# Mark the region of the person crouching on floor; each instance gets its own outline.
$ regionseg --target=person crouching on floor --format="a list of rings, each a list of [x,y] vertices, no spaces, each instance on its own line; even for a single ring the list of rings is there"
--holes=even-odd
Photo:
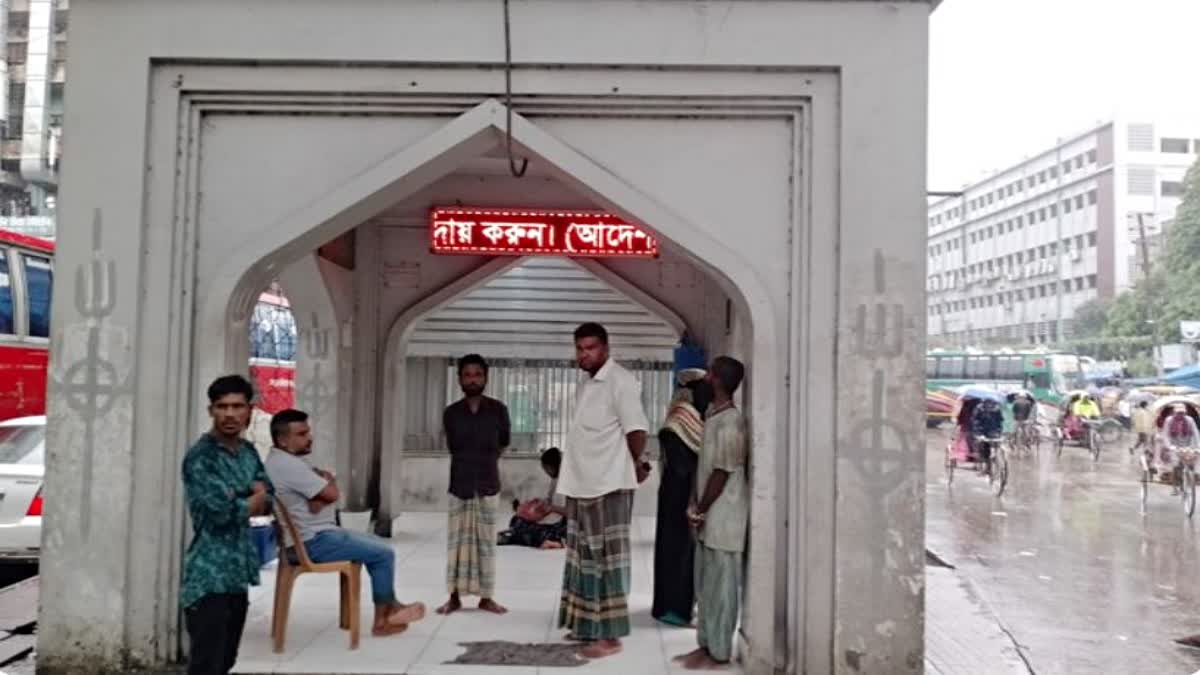
[[[561,464],[561,451],[557,448],[550,448],[541,454],[541,468],[551,479],[548,495],[545,499],[537,498],[520,503],[514,500],[514,507],[516,512],[510,520],[509,529],[499,534],[498,541],[499,545],[517,545],[545,549],[561,549],[566,536],[565,499],[560,495],[556,495],[558,474]]]
[[[288,511],[310,559],[316,563],[348,560],[361,563],[366,567],[370,577],[375,608],[372,634],[381,637],[403,632],[409,624],[424,619],[426,609],[422,603],[403,604],[397,601],[394,589],[395,552],[388,542],[373,535],[343,529],[336,524],[336,504],[339,498],[339,490],[334,475],[329,471],[311,467],[303,458],[311,453],[312,437],[307,413],[290,409],[277,413],[271,420],[272,447],[267,458],[266,471],[275,487],[278,500]]]

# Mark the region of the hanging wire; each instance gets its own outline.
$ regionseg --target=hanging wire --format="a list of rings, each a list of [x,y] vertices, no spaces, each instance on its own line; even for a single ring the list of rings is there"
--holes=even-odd
[[[528,158],[522,158],[518,167],[513,151],[512,124],[513,119],[512,90],[511,22],[510,17],[509,0],[503,0],[505,58],[505,86],[506,124],[506,150],[510,171],[514,177],[520,178],[524,176],[527,170],[529,162]]]

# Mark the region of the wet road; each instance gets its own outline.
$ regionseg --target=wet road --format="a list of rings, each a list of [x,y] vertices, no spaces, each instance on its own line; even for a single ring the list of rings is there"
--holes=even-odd
[[[959,573],[969,578],[1016,641],[1034,673],[1193,673],[1200,670],[1200,651],[1175,645],[1173,639],[1200,632],[1200,510],[1190,522],[1169,486],[1151,485],[1144,515],[1141,511],[1139,471],[1125,440],[1093,462],[1085,450],[1068,446],[1060,459],[1045,445],[1038,458],[1013,458],[1008,489],[1002,498],[992,497],[985,479],[960,471],[948,489],[942,460],[946,434],[933,430],[927,442],[927,547],[958,568]]]

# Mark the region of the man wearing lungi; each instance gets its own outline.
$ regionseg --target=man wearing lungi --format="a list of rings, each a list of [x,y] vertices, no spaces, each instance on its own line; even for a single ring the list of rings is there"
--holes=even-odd
[[[698,466],[695,499],[688,516],[697,533],[696,584],[698,607],[697,636],[699,648],[674,660],[690,670],[708,670],[724,668],[731,660],[740,603],[742,563],[749,513],[748,485],[747,481],[748,443],[743,415],[735,408],[732,398],[744,378],[744,367],[738,360],[722,356],[713,361],[708,376],[713,392],[713,399],[706,418]]]
[[[557,491],[566,497],[567,537],[559,626],[570,631],[567,638],[587,643],[580,654],[588,658],[601,658],[621,651],[621,638],[631,633],[627,597],[630,585],[630,529],[634,496],[636,486],[646,478],[650,467],[641,460],[649,425],[642,406],[640,384],[633,374],[609,358],[608,334],[602,326],[590,322],[579,327],[574,334],[578,366],[585,372],[577,388],[575,409],[564,450]]]
[[[450,599],[436,611],[440,614],[450,614],[462,608],[461,595],[480,596],[479,609],[502,615],[508,611],[494,600],[496,532],[495,521],[500,487],[498,465],[500,454],[511,444],[510,420],[506,406],[497,400],[484,396],[489,368],[485,359],[476,353],[462,357],[458,362],[458,376],[464,398],[445,409],[443,419],[445,437],[451,457],[449,496],[450,503],[448,540],[447,583]]]

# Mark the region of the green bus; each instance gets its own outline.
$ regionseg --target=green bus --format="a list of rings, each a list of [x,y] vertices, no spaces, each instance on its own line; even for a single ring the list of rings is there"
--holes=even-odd
[[[957,389],[965,385],[983,385],[1005,390],[1025,389],[1031,392],[1040,404],[1061,406],[1068,392],[1084,388],[1084,377],[1079,356],[1071,354],[1029,351],[1023,352],[1004,350],[990,352],[977,350],[955,351],[934,350],[927,353],[926,371],[927,423],[931,428],[949,419],[957,401]]]

